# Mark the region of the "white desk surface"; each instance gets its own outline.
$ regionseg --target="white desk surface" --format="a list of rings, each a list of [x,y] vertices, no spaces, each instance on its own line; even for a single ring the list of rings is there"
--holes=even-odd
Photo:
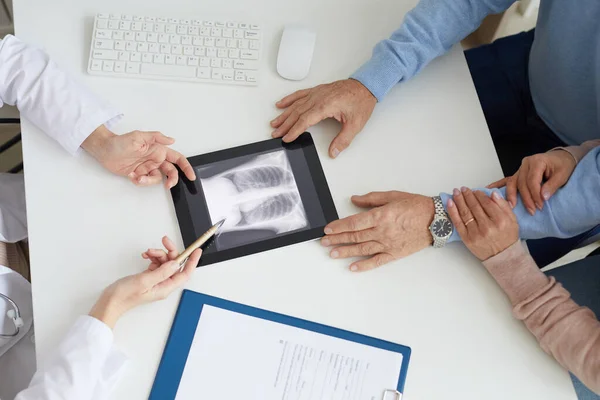
[[[277,113],[273,102],[294,90],[346,77],[368,58],[374,44],[395,29],[415,1],[321,0],[286,1],[278,0],[172,0],[168,1],[126,0],[15,0],[17,36],[45,48],[62,66],[122,109],[126,117],[117,129],[122,133],[135,129],[159,130],[178,139],[174,147],[188,156],[270,138],[269,122]],[[407,399],[575,399],[567,373],[539,348],[524,326],[512,318],[508,301],[480,264],[459,243],[442,250],[430,249],[363,275],[348,272],[349,261],[332,260],[318,242],[309,242],[198,269],[186,288],[411,346],[413,351],[405,390]],[[39,360],[47,357],[77,316],[87,312],[103,288],[116,279],[146,267],[139,254],[149,246],[158,247],[165,233],[182,245],[170,194],[161,187],[139,188],[106,172],[85,153],[75,159],[25,121],[23,127],[37,350]],[[410,82],[398,86],[377,108],[369,123],[349,149],[335,161],[328,159],[327,148],[338,126],[330,121],[311,128],[340,217],[359,211],[349,203],[349,196],[376,190],[397,189],[433,195],[460,185],[483,185],[501,177],[501,171],[462,52],[458,46]],[[98,11],[180,17],[202,16],[262,23],[264,35],[263,71],[257,88],[94,77],[86,73],[93,17]],[[132,359],[130,366],[111,398],[132,400],[147,399],[179,299],[177,292],[165,301],[135,309],[120,321],[115,331],[117,345]],[[284,23],[309,22],[318,30],[317,46],[310,76],[302,82],[288,82],[274,72],[278,42]]]

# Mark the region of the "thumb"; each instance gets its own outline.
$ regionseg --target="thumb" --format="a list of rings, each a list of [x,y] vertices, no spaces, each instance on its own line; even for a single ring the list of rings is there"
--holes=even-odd
[[[357,196],[352,196],[351,201],[357,206],[363,208],[369,208],[382,206],[390,202],[396,197],[395,194],[400,192],[371,192],[365,195]]]
[[[146,271],[147,277],[146,285],[148,289],[149,289],[161,283],[168,279],[173,275],[180,270],[180,265],[175,261],[168,261],[156,269],[152,271]]]
[[[163,145],[172,145],[175,141],[176,140],[172,138],[164,135],[160,132],[156,131],[151,131],[149,132],[143,132],[143,136],[146,141],[151,144],[153,143],[157,143]]]
[[[541,189],[541,195],[545,201],[549,200],[553,196],[557,190],[565,184],[569,180],[557,174],[554,174],[548,181],[544,183]]]
[[[356,126],[356,124],[348,122],[344,122],[341,130],[332,142],[330,146],[329,153],[332,158],[335,158],[350,145],[353,140],[360,130],[360,127]]]

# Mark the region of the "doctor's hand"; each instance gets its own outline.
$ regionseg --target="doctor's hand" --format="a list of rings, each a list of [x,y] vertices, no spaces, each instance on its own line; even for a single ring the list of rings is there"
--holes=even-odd
[[[162,182],[162,174],[167,177],[166,188],[174,187],[178,180],[178,171],[174,165],[178,165],[185,174],[187,178],[193,181],[196,177],[193,169],[185,156],[167,146],[174,143],[174,139],[166,136],[159,132],[149,132],[135,131],[121,135],[115,135],[103,125],[98,128],[83,142],[82,147],[95,158],[108,170],[118,175],[128,177],[135,185],[146,186]]]
[[[457,231],[468,249],[480,260],[484,261],[508,248],[519,240],[519,228],[516,217],[507,201],[502,198],[498,192],[494,191],[491,198],[481,191],[472,192],[469,188],[462,188],[462,192],[454,188],[453,198],[447,202],[447,211]]]
[[[545,202],[560,188],[566,184],[576,167],[576,162],[573,156],[565,150],[558,149],[545,153],[538,154],[524,158],[520,169],[512,176],[503,179],[488,185],[488,188],[500,188],[506,186],[506,196],[513,209],[517,203],[517,191],[518,191],[525,207],[531,215],[535,215],[536,209],[542,210]]]
[[[371,93],[362,83],[353,79],[347,79],[295,92],[276,103],[277,108],[286,110],[271,122],[271,127],[276,128],[271,135],[275,138],[283,137],[283,142],[291,142],[310,127],[327,118],[334,118],[342,124],[342,129],[330,144],[329,153],[333,159],[349,146],[353,139],[364,127],[371,115],[377,102],[376,98]]]
[[[388,192],[374,192],[361,196],[353,196],[351,200],[357,206],[372,209],[343,219],[332,222],[325,227],[326,236],[320,241],[323,246],[337,246],[330,253],[331,258],[368,257],[350,265],[350,271],[364,271],[378,267],[399,258],[405,257],[432,245],[433,239],[429,227],[434,217],[434,203],[430,197],[397,191]]]
[[[151,302],[164,299],[174,291],[188,281],[200,260],[202,250],[198,249],[193,252],[185,264],[184,268],[180,272],[180,266],[174,261],[179,254],[173,242],[166,235],[162,241],[167,251],[159,249],[149,249],[142,254],[143,258],[150,260],[150,264],[146,270],[138,274],[127,276],[115,282],[105,289],[99,299],[90,312],[89,315],[103,322],[112,329],[123,314],[140,305]]]

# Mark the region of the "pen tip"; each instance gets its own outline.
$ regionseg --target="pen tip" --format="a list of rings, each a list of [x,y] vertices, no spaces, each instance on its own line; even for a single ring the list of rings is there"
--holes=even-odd
[[[216,224],[217,228],[220,228],[224,223],[226,219],[225,218],[223,219]]]

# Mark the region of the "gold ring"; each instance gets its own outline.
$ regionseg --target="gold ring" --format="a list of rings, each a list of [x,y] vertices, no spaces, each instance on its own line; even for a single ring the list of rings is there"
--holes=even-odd
[[[467,225],[475,220],[475,218],[473,218],[469,219],[468,221],[466,221],[464,225],[467,226]]]

